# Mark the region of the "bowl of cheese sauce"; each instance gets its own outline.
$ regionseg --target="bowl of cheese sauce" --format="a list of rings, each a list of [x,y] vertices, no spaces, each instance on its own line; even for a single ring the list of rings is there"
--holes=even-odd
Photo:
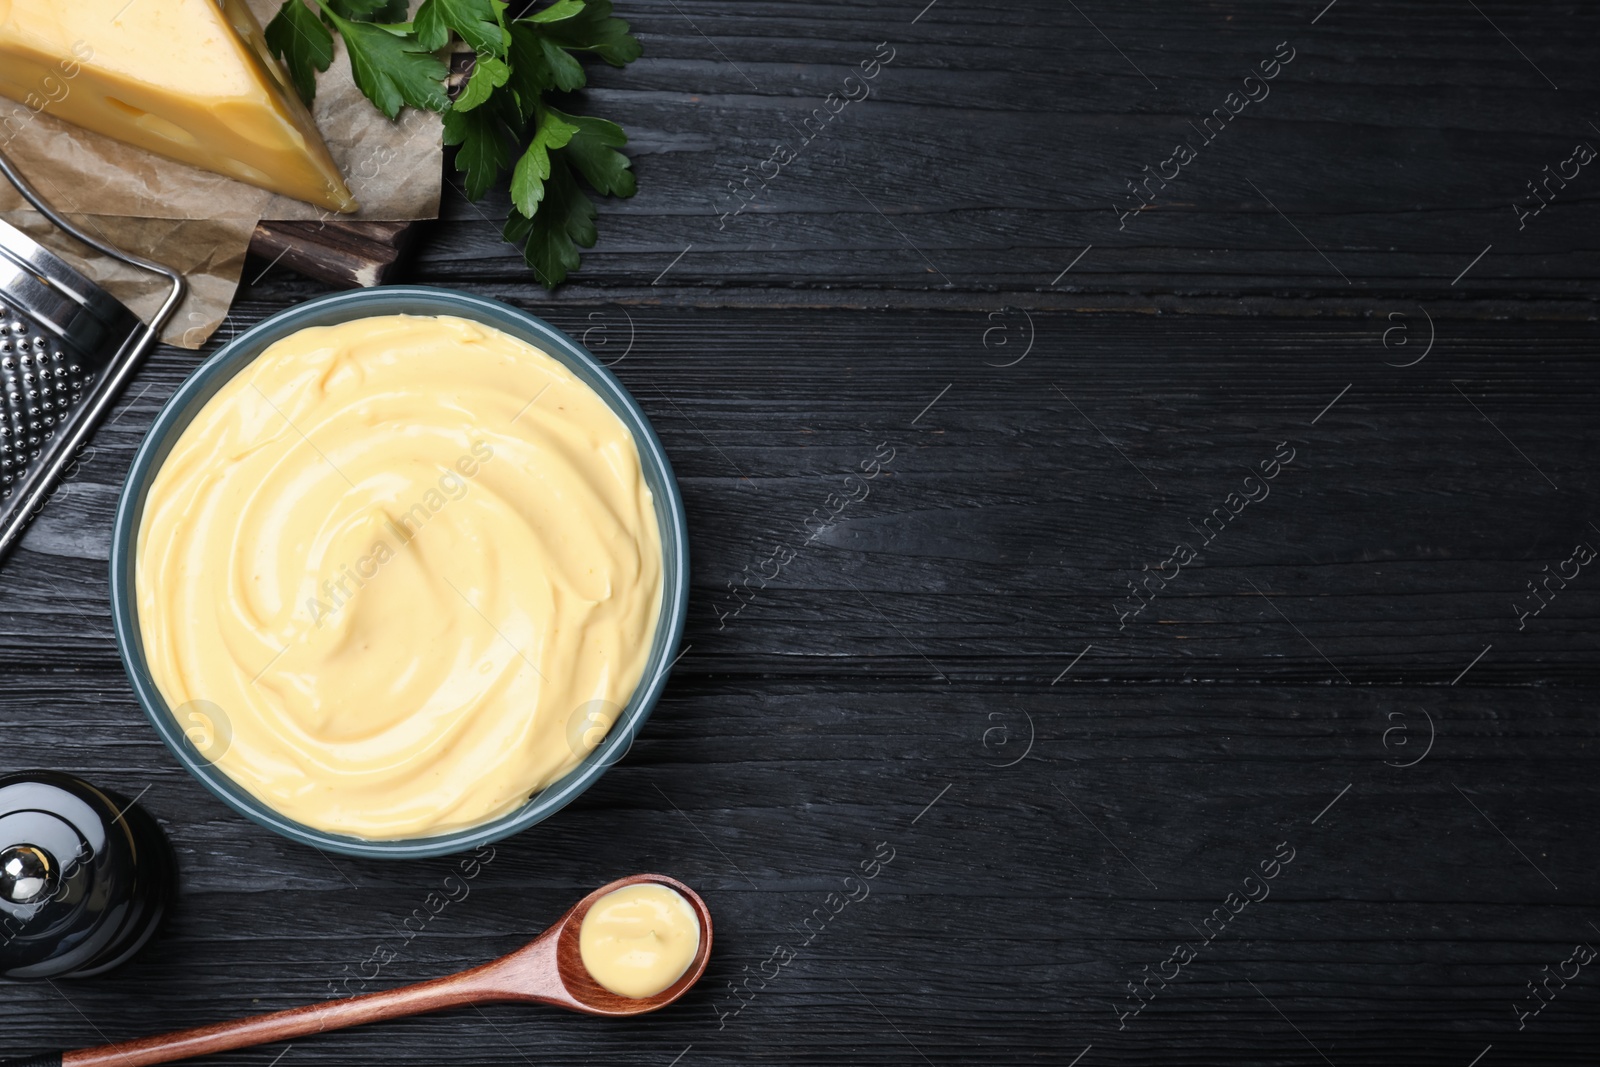
[[[682,633],[687,591],[687,545],[681,498],[668,461],[644,414],[615,378],[575,342],[539,319],[499,302],[423,287],[389,287],[323,297],[268,319],[223,346],[168,401],[136,456],[117,511],[111,558],[113,617],[120,651],[139,700],[158,731],[190,771],[236,811],[291,838],[344,854],[413,857],[447,854],[508,836],[558,811],[627,751],[659,695]]]

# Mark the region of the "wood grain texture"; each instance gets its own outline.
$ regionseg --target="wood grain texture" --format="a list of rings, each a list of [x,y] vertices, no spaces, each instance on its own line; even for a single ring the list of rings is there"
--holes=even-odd
[[[599,205],[601,241],[571,285],[548,295],[496,235],[507,204],[450,196],[401,277],[503,299],[548,318],[606,360],[651,416],[684,487],[694,550],[687,653],[630,755],[561,815],[479,856],[395,864],[318,855],[233,816],[170,758],[134,703],[112,642],[104,572],[119,480],[157,408],[201,357],[161,349],[96,436],[95,449],[0,571],[0,768],[56,766],[137,796],[173,835],[185,894],[166,934],[127,969],[91,982],[0,986],[0,1026],[16,1054],[125,1039],[447,975],[512,951],[594,886],[635,870],[664,870],[702,892],[718,925],[705,980],[672,1010],[626,1022],[488,1006],[211,1058],[218,1065],[509,1063],[748,1064],[1591,1064],[1600,1038],[1600,974],[1587,965],[1535,1015],[1529,988],[1600,937],[1595,633],[1600,586],[1586,568],[1535,615],[1528,587],[1597,537],[1596,193],[1590,168],[1521,231],[1510,203],[1595,122],[1594,7],[1485,4],[960,5],[628,0],[647,55],[622,73],[600,66],[577,110],[617,118],[630,130],[640,195]],[[1297,56],[1157,204],[1119,232],[1112,197],[1285,39]],[[742,217],[717,230],[718,190],[760,159],[884,40],[896,58]],[[277,266],[247,288],[211,348],[264,316],[324,290]],[[1285,446],[1294,457],[1206,542],[1197,527]],[[1283,847],[1294,850],[1259,903],[1238,902]],[[1194,956],[1166,986],[1127,987],[1169,967],[1179,944]],[[1127,584],[1170,574],[1138,615]]]
[[[1299,311],[1308,303],[1345,313],[1376,298],[1423,296],[1477,312],[1593,317],[1600,173],[1584,168],[1539,215],[1521,224],[1513,203],[1537,204],[1527,186],[1570,157],[1580,140],[1600,149],[1592,42],[1600,31],[1600,10],[1570,1],[1532,12],[1516,4],[1458,5],[1427,0],[1368,8],[1344,0],[1312,25],[1316,3],[1074,7],[1045,0],[979,10],[947,1],[866,7],[840,2],[643,0],[625,7],[646,51],[628,70],[594,69],[584,103],[627,127],[641,192],[632,200],[602,203],[601,240],[562,298],[901,306],[920,297],[938,307],[981,307],[1002,293],[1037,306]],[[491,280],[517,268],[516,252],[495,239],[509,203],[499,194],[479,204],[447,203],[448,234],[424,249],[427,273],[453,282]],[[1259,104],[1248,104],[1139,218],[1122,225],[1114,207],[1185,138],[1199,146],[1194,128],[1283,42],[1295,53]],[[808,133],[803,121],[832,94],[866,94]],[[883,41],[895,56],[863,89],[858,75]],[[751,205],[734,220],[721,216],[739,203],[727,186],[754,177]],[[761,166],[781,143],[797,155],[792,164]],[[1456,281],[1488,244],[1494,250]]]
[[[151,1037],[67,1052],[58,1067],[143,1067],[326,1033],[351,1027],[392,1021],[440,1011],[500,1003],[543,1004],[592,1015],[626,1018],[664,1009],[680,998],[703,976],[713,943],[713,924],[703,900],[687,885],[662,875],[640,874],[613,881],[588,893],[533,941],[502,958],[452,974],[409,985],[325,1001]],[[609,991],[591,977],[581,961],[580,934],[589,910],[609,893],[639,884],[666,885],[686,899],[700,926],[698,948],[683,975],[665,989],[648,997],[629,998]]]

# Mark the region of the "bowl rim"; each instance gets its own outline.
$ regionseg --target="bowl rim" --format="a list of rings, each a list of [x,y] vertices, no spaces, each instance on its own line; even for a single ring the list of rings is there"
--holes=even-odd
[[[646,413],[609,368],[563,331],[528,311],[497,300],[434,286],[391,285],[327,294],[273,313],[229,340],[188,375],[161,408],[142,439],[123,482],[115,512],[109,563],[111,614],[119,655],[141,709],[178,760],[208,791],[245,818],[294,841],[341,855],[405,859],[450,855],[502,840],[554,815],[595,783],[606,770],[626,755],[662,693],[685,629],[690,572],[687,518],[673,467]],[[427,306],[409,314],[457,315],[512,334],[546,351],[597,392],[633,435],[645,471],[656,470],[660,485],[651,485],[662,530],[663,572],[662,602],[649,663],[629,700],[602,743],[569,772],[514,811],[480,825],[425,838],[366,839],[315,829],[281,815],[216,767],[196,749],[150,677],[139,634],[133,577],[139,524],[149,484],[177,438],[209,399],[271,344],[297,330],[381,314],[406,314],[402,308],[361,311],[398,302]],[[675,560],[676,576],[666,569]]]

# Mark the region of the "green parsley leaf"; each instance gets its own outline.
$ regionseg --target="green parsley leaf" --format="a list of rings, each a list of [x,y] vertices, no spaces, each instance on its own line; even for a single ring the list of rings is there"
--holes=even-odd
[[[552,174],[551,150],[565,147],[578,131],[578,127],[561,119],[546,110],[538,116],[538,128],[530,143],[514,168],[510,189],[512,201],[517,210],[529,217],[535,216],[545,195],[545,184]]]
[[[584,0],[557,0],[551,6],[524,17],[524,21],[535,23],[547,23],[560,21],[574,17],[584,9]]]
[[[417,11],[414,27],[419,43],[427,51],[436,51],[447,45],[452,30],[480,57],[488,55],[504,58],[509,40],[503,17],[507,4],[501,0],[425,0]]]
[[[315,73],[329,69],[333,54],[332,33],[316,14],[300,0],[285,0],[284,4],[264,29],[266,41],[271,52],[281,59],[299,96],[308,105],[313,102],[316,88]]]
[[[554,75],[550,72],[539,33],[525,21],[516,21],[510,26],[511,40],[508,56],[511,68],[511,75],[508,83],[515,97],[521,121],[525,123],[531,118],[544,92],[554,85]]]
[[[626,135],[620,126],[607,120],[585,116],[571,116],[549,108],[551,113],[578,129],[563,150],[563,156],[573,164],[591,187],[601,194],[630,197],[636,193],[636,183],[629,158],[614,150],[628,143]]]
[[[580,63],[565,49],[541,32],[538,36],[538,43],[555,88],[564,91],[572,91],[586,85],[586,76]]]
[[[611,17],[612,5],[611,0],[586,0],[582,11],[571,17],[543,26],[542,31],[555,43],[566,49],[592,52],[614,66],[621,67],[642,55],[642,48],[636,38],[629,34],[629,24],[622,19]],[[519,23],[532,19],[518,19]]]
[[[269,47],[284,63],[298,92],[309,102],[315,91],[315,75],[332,64],[332,30],[343,37],[357,87],[391,120],[406,106],[443,112],[444,143],[456,147],[455,166],[463,175],[468,198],[478,201],[511,168],[512,209],[503,230],[544,284],[554,289],[580,264],[580,248],[594,247],[596,207],[579,180],[602,195],[633,196],[637,187],[630,160],[620,150],[628,141],[619,125],[596,117],[567,115],[544,104],[545,93],[582,88],[587,78],[576,53],[592,53],[619,67],[642,54],[625,21],[612,16],[612,0],[550,0],[539,10],[507,22],[507,0],[422,0],[413,22],[405,22],[408,0],[286,0],[267,30]],[[436,55],[458,37],[476,52],[472,73],[452,104],[444,88],[448,65]]]
[[[569,168],[563,165],[558,157],[553,168],[548,199],[549,210],[542,213],[554,232],[562,233],[577,246],[590,249],[596,244],[598,235],[594,224],[597,214],[594,204],[580,189]]]
[[[459,145],[455,160],[456,169],[465,174],[465,193],[473,201],[480,199],[494,184],[511,161],[511,141],[508,129],[493,108],[486,107],[464,112],[453,109],[443,114],[444,142],[448,145]]]
[[[402,21],[406,18],[409,6],[407,0],[329,0],[329,5],[336,14],[353,21],[391,22]]]
[[[316,0],[344,39],[356,85],[391,120],[396,118],[403,105],[440,112],[449,104],[442,83],[448,73],[447,65],[420,45],[415,36],[376,24],[348,21],[328,9],[326,0]]]
[[[476,62],[470,79],[452,105],[451,110],[455,112],[470,111],[489,99],[495,89],[506,84],[512,69],[505,63],[491,56],[482,56]]]
[[[559,157],[554,160],[547,187],[545,203],[531,219],[514,212],[508,219],[502,235],[506,240],[522,248],[525,261],[544,285],[551,290],[565,280],[569,272],[577,268],[580,262],[578,247],[593,247],[598,235],[594,223],[596,213],[594,204],[578,187],[565,163]]]
[[[446,47],[450,40],[450,27],[446,21],[443,8],[429,0],[425,0],[417,12],[412,24],[419,46],[432,51],[438,51]]]

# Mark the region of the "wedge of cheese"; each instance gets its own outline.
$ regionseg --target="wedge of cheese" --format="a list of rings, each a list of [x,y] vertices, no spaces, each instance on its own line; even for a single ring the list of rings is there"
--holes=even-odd
[[[0,92],[35,113],[41,112],[157,154],[338,211],[352,211],[357,207],[309,114],[267,46],[259,23],[242,0],[0,0]],[[10,133],[0,122],[0,142]]]

